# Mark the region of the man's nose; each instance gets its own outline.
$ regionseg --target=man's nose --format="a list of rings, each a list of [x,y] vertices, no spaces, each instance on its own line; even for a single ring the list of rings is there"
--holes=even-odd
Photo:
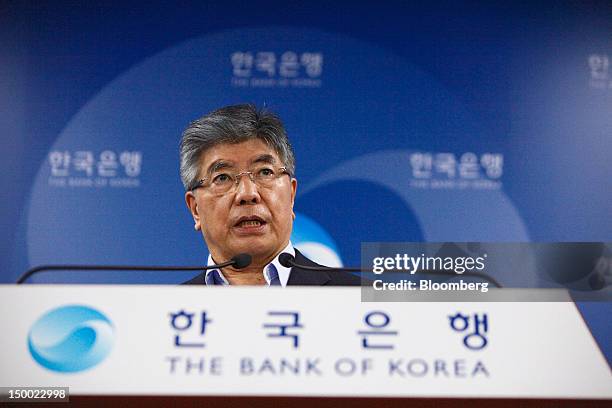
[[[256,204],[260,202],[261,198],[259,194],[258,188],[256,183],[252,179],[249,174],[243,174],[238,180],[236,188],[235,202],[239,205],[250,204]]]

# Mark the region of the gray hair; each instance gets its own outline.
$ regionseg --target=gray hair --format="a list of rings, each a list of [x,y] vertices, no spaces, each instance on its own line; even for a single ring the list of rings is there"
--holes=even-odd
[[[295,173],[295,159],[293,151],[280,118],[273,113],[257,107],[251,104],[243,104],[224,107],[214,111],[197,120],[193,121],[183,132],[180,147],[180,174],[185,190],[189,191],[197,185],[201,154],[205,151],[218,144],[236,144],[252,139],[260,139],[275,151],[292,177]]]

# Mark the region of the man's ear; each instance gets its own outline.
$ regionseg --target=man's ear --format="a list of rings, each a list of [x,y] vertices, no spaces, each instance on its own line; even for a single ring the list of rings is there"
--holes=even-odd
[[[196,231],[201,230],[200,216],[198,211],[198,207],[194,193],[191,191],[185,192],[185,199],[187,206],[191,213],[194,220],[194,228]]]
[[[291,180],[291,205],[293,209],[293,207],[297,189],[297,179],[293,178]]]
[[[292,217],[294,221],[296,217],[295,215],[295,212],[293,212],[294,203],[297,190],[297,179],[293,178],[291,180],[291,201]]]

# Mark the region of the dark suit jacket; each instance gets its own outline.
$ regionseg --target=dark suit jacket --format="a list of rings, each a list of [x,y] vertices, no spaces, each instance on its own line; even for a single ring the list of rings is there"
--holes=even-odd
[[[344,271],[311,271],[292,267],[287,285],[318,286],[359,286],[362,280],[357,276]],[[320,266],[307,258],[295,248],[295,263],[307,266]],[[205,284],[205,271],[197,276],[182,284]]]

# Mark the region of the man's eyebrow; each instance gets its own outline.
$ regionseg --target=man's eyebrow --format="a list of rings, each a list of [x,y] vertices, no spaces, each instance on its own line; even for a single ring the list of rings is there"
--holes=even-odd
[[[253,164],[260,163],[274,164],[276,163],[276,159],[270,154],[263,154],[258,156],[250,162]]]
[[[230,168],[234,168],[234,165],[230,162],[229,162],[220,159],[215,161],[208,167],[207,174],[210,174],[218,171],[224,169]]]

